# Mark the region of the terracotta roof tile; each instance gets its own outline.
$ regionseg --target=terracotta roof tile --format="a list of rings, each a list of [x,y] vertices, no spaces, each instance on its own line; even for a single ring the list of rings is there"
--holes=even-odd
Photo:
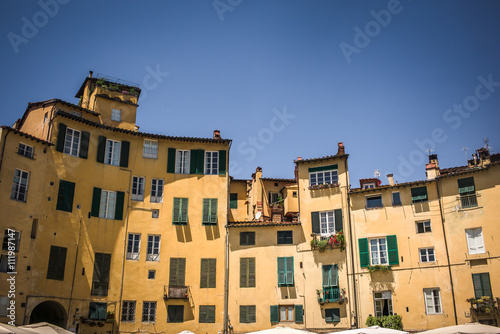
[[[20,135],[35,141],[49,146],[53,146],[54,144],[50,142],[39,138],[18,130],[10,127],[8,126],[0,126],[0,128],[5,129],[6,129]]]
[[[227,226],[230,227],[261,227],[282,226],[299,226],[302,224],[299,222],[283,222],[283,221],[278,223],[270,221],[237,221],[235,222],[229,222]]]

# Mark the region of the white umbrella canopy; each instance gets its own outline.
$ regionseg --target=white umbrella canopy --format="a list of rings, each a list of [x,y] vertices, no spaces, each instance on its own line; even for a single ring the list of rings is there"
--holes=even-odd
[[[312,332],[304,330],[290,328],[285,326],[279,326],[270,329],[258,331],[247,333],[248,334],[311,334]]]
[[[8,324],[0,323],[0,333],[3,334],[36,334],[36,332],[32,331],[33,330],[18,327],[9,325]]]
[[[187,330],[185,330],[178,333],[179,334],[196,334],[192,332]]]
[[[56,325],[45,322],[41,322],[39,323],[22,326],[20,327],[26,329],[31,330],[40,334],[75,334]]]
[[[480,324],[478,323],[473,323],[469,324],[444,327],[436,329],[425,331],[418,334],[500,334],[500,328],[498,327]]]
[[[371,327],[355,329],[340,331],[329,333],[330,334],[382,334],[408,334],[408,332],[404,331],[397,330],[385,328],[378,326],[371,326]]]

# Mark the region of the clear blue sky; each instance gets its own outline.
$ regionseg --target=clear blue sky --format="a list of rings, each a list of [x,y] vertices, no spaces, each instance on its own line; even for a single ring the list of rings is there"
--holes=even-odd
[[[89,70],[139,83],[145,92],[140,102],[137,121],[141,131],[180,136],[211,137],[214,129],[221,130],[222,137],[232,139],[231,175],[247,179],[257,166],[262,166],[266,177],[293,177],[294,158],[311,158],[336,154],[338,141],[343,141],[349,156],[351,180],[355,187],[359,178],[373,177],[374,169],[379,169],[383,183],[387,183],[385,174],[394,173],[398,182],[425,179],[424,145],[433,147],[442,168],[465,165],[464,145],[468,156],[484,145],[482,137],[487,136],[493,152],[500,152],[500,1],[414,1],[228,0],[123,1],[117,2],[93,1],[44,0],[38,1],[0,1],[1,95],[0,124],[10,125],[21,116],[29,102],[58,98],[77,104],[74,96]]]

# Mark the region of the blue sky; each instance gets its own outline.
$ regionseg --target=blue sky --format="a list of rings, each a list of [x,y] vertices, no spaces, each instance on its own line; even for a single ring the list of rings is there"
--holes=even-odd
[[[397,182],[425,179],[426,148],[431,147],[438,156],[441,168],[463,165],[467,162],[462,147],[468,147],[467,156],[484,145],[482,137],[487,137],[493,152],[500,152],[500,36],[500,1],[414,1],[228,0],[125,1],[115,2],[62,0],[0,1],[1,94],[0,123],[10,125],[22,115],[28,103],[55,98],[77,103],[74,96],[89,71],[140,83],[144,93],[139,102],[137,122],[141,131],[180,136],[211,137],[214,129],[219,129],[223,138],[232,138],[231,175],[247,179],[257,166],[262,166],[266,177],[292,177],[296,157],[311,158],[336,154],[338,142],[343,141],[349,156],[351,182],[356,186],[359,178],[373,177],[375,169],[379,169],[383,183],[387,183],[386,174],[394,173]]]

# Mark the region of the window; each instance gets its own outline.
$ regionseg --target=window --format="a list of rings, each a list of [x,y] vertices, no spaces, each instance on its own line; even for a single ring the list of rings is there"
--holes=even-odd
[[[46,123],[48,119],[48,114],[47,111],[44,115],[44,118],[43,123]]]
[[[367,209],[374,208],[379,208],[383,207],[382,198],[382,196],[380,195],[375,195],[377,196],[372,196],[366,197],[366,207]]]
[[[111,254],[101,253],[95,253],[94,267],[92,283],[92,290],[91,295],[98,296],[107,296],[108,294],[109,275],[110,271]]]
[[[380,317],[384,316],[391,315],[393,314],[392,301],[392,295],[390,291],[385,291],[387,292],[374,292],[374,297],[375,315],[376,317]]]
[[[170,268],[169,285],[174,286],[185,286],[185,275],[186,259],[184,258],[170,258]]]
[[[150,202],[153,203],[162,203],[163,199],[164,181],[163,179],[159,179],[153,178],[152,180],[151,191]]]
[[[109,165],[118,166],[119,166],[120,158],[120,150],[121,142],[108,139],[107,138],[106,143],[105,158],[104,163]]]
[[[156,274],[156,270],[149,270],[148,273],[148,279],[155,279]]]
[[[240,323],[255,323],[256,321],[256,306],[254,305],[240,305]]]
[[[293,257],[278,257],[277,261],[278,273],[278,286],[293,286],[294,282],[294,274]]]
[[[200,305],[199,310],[199,323],[215,323],[215,305]]]
[[[478,206],[476,193],[475,190],[474,178],[472,177],[462,179],[458,179],[458,185],[460,197],[461,205],[462,209],[470,208]]]
[[[167,308],[167,322],[170,323],[182,323],[183,321],[184,310],[184,306],[182,305],[168,305]]]
[[[188,219],[188,198],[174,198],[173,200],[174,202],[173,207],[174,205],[173,212],[173,224],[176,225],[187,225]]]
[[[469,252],[469,254],[476,254],[485,253],[485,249],[482,231],[481,227],[477,228],[469,229],[464,230],[466,231],[467,241]]]
[[[294,321],[294,306],[292,305],[289,305],[285,306],[279,306],[280,316],[280,322],[283,321]]]
[[[367,184],[363,184],[362,190],[363,188],[363,190],[366,189],[371,189],[375,188],[375,184],[374,183],[371,183]]]
[[[325,309],[325,320],[327,323],[331,323],[340,322],[340,309],[338,308],[332,308],[328,309]]]
[[[326,184],[333,184],[338,183],[338,174],[337,165],[331,165],[329,166],[317,167],[313,168],[309,168],[309,176],[310,186]]]
[[[37,230],[38,226],[38,218],[33,218],[32,224],[31,235],[31,239],[36,239]]]
[[[110,165],[128,168],[129,153],[130,147],[130,142],[126,141],[117,141],[109,139],[103,136],[99,136],[98,140],[97,161],[98,162]]]
[[[430,315],[431,314],[441,314],[442,312],[440,296],[440,290],[438,289],[424,289],[424,294],[426,310],[426,314]]]
[[[423,249],[419,249],[420,258],[420,262],[422,263],[431,262],[435,262],[435,259],[434,248],[421,248]]]
[[[33,159],[34,155],[34,148],[31,146],[27,145],[23,143],[19,143],[18,152],[16,152],[20,155]]]
[[[135,321],[136,301],[123,301],[122,306],[122,317],[121,321],[124,322],[135,322]]]
[[[159,261],[160,247],[160,236],[158,235],[148,235],[147,253],[146,260],[147,261]]]
[[[26,202],[29,178],[29,172],[23,171],[24,170],[15,169],[13,184],[11,194],[11,199],[18,200],[16,201]]]
[[[205,198],[203,202],[202,225],[216,225],[217,223],[217,212],[218,200],[217,198],[213,198],[209,199]]]
[[[271,323],[282,322],[289,322],[294,321],[298,323],[303,323],[303,305],[271,305],[270,307]]]
[[[386,237],[368,239],[364,238],[358,239],[360,258],[360,265],[362,268],[370,265],[394,265],[399,263],[397,244],[397,238],[394,234]]]
[[[230,209],[237,209],[237,205],[238,195],[237,193],[230,193]]]
[[[153,209],[152,212],[152,218],[159,218],[159,209]]]
[[[294,191],[292,193],[292,197],[298,197],[298,192]]]
[[[201,269],[200,288],[215,288],[216,286],[216,259],[201,259]]]
[[[3,296],[1,297],[0,298],[0,316],[7,316],[8,314],[7,309],[9,305],[9,298],[4,296]]]
[[[432,232],[431,227],[431,221],[429,220],[427,221],[416,222],[416,233],[421,234],[419,233],[423,233]]]
[[[98,188],[94,187],[93,191],[93,195],[91,212],[91,216],[109,219],[122,220],[123,218],[124,196],[124,192],[117,192],[105,190]]]
[[[152,140],[144,140],[143,149],[143,157],[146,158],[157,159],[158,153],[158,141]]]
[[[55,246],[51,246],[48,265],[47,276],[46,278],[49,279],[64,281],[65,264],[67,251],[67,248]]]
[[[270,206],[275,204],[279,204],[278,202],[279,194],[275,192],[269,192],[268,195],[268,202]]]
[[[115,215],[116,195],[117,193],[113,191],[103,190],[102,189],[101,196],[100,206],[99,213],[99,217],[102,218],[110,219],[114,219]]]
[[[2,248],[3,249],[1,250],[18,252],[19,251],[20,243],[21,232],[7,228],[5,230]]]
[[[240,245],[255,245],[255,232],[240,232]]]
[[[6,254],[1,254],[0,257],[0,272],[7,273],[14,273],[16,272],[17,262],[17,256],[12,256],[10,257]]]
[[[240,287],[242,288],[246,288],[255,287],[256,285],[256,277],[255,273],[256,265],[255,258],[240,258]]]
[[[111,115],[111,120],[116,121],[121,121],[121,110],[119,109],[114,109],[113,107]]]
[[[338,302],[341,296],[340,293],[339,285],[338,264],[332,265],[322,265],[322,276],[323,298],[323,302]]]
[[[143,201],[144,197],[145,179],[144,177],[133,176],[132,184],[132,188],[131,199],[137,201]]]
[[[88,155],[89,142],[90,138],[90,133],[85,131],[80,131],[67,127],[64,123],[59,123],[59,128],[56,146],[56,150],[63,153],[74,156],[82,158],[87,159]]]
[[[59,187],[57,201],[56,210],[64,211],[68,212],[72,212],[73,202],[74,197],[75,183],[63,180],[59,180]]]
[[[89,319],[94,320],[106,320],[107,318],[107,303],[90,302],[89,305]]]
[[[177,150],[176,153],[177,156],[175,168],[175,173],[184,174],[189,174],[190,170],[190,151],[188,150]]]
[[[128,236],[127,251],[126,258],[130,260],[139,260],[140,252],[140,240],[141,234],[129,233]]]
[[[218,174],[218,151],[208,151],[206,152],[205,153],[205,174],[208,175],[214,175]]]
[[[485,296],[492,297],[491,284],[490,280],[489,273],[479,273],[477,274],[472,274],[473,285],[474,289],[475,297],[476,299]]]
[[[80,140],[81,132],[70,128],[66,128],[66,133],[63,153],[68,154],[74,156],[78,156],[79,154]]]
[[[323,237],[327,237],[340,231],[343,229],[342,222],[342,209],[337,209],[333,211],[319,212],[311,212],[312,228],[312,233],[319,234]]]
[[[412,203],[424,202],[428,201],[427,189],[424,185],[424,187],[413,188],[411,189]]]
[[[393,192],[392,195],[392,202],[393,206],[397,206],[402,205],[400,194],[399,192]]]
[[[155,322],[156,320],[156,310],[157,302],[155,301],[144,301],[143,303],[142,322]]]
[[[277,244],[293,244],[293,231],[278,231],[277,234]]]

